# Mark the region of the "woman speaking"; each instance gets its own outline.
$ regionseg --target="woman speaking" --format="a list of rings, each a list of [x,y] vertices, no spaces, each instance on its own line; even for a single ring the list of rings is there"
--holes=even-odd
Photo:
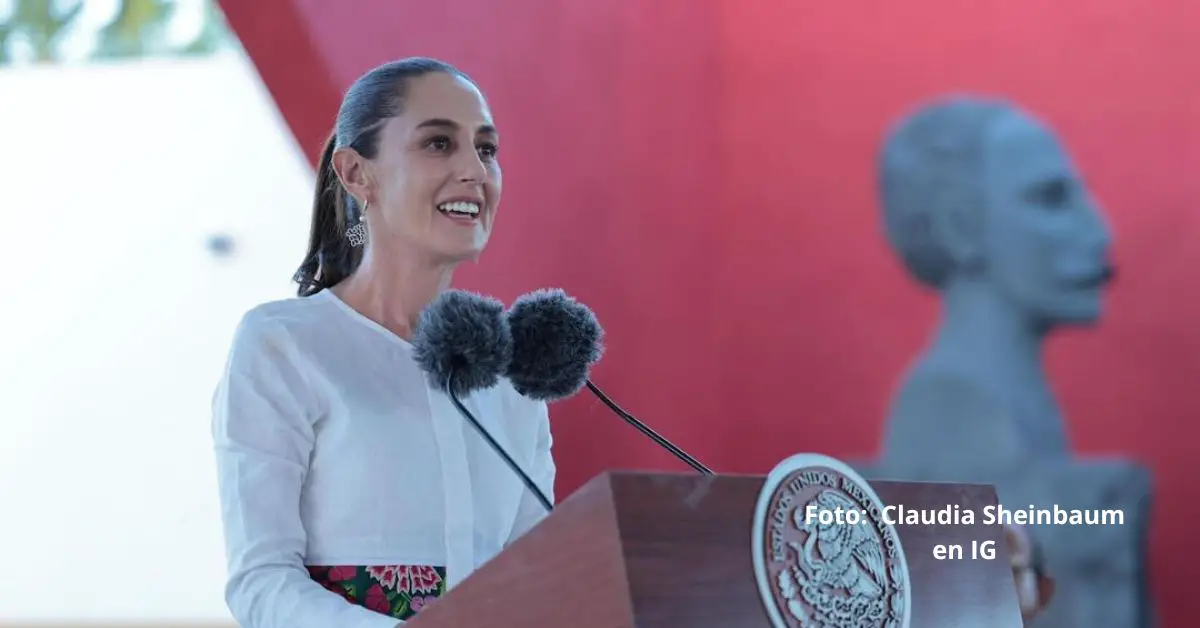
[[[420,313],[448,285],[458,264],[478,258],[489,240],[501,195],[499,136],[483,94],[468,76],[445,63],[414,57],[385,64],[360,77],[346,93],[319,165],[308,251],[297,274],[299,297],[256,306],[240,321],[214,401],[213,428],[229,574],[225,596],[234,617],[245,628],[394,628],[532,527],[545,513],[539,502],[463,420],[446,395],[430,387],[414,359],[410,342]],[[523,398],[503,379],[498,387],[470,395],[464,402],[546,494],[551,496],[555,474],[546,404]]]

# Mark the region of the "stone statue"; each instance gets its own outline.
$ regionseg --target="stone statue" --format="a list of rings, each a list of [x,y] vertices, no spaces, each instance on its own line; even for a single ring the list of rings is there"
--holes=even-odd
[[[1110,259],[1112,233],[1069,154],[1045,123],[1006,101],[960,95],[931,103],[903,119],[888,135],[879,157],[879,186],[884,227],[889,242],[913,278],[940,294],[943,315],[928,345],[906,372],[889,412],[881,461],[864,473],[905,479],[994,483],[1006,507],[1119,508],[1125,514],[1124,526],[1033,526],[1028,531],[1044,551],[1056,581],[1055,599],[1033,625],[1063,628],[1089,627],[1140,628],[1150,625],[1144,574],[1150,483],[1147,471],[1126,461],[1080,462],[1071,452],[1067,427],[1043,366],[1043,346],[1048,335],[1061,326],[1094,324],[1101,316],[1103,289],[1114,274]]]
[[[1112,274],[1109,256],[1111,233],[1072,162],[1052,132],[1038,120],[1001,102],[962,98],[936,103],[903,120],[885,144],[880,160],[880,186],[884,223],[889,241],[914,278],[942,295],[942,319],[930,345],[908,373],[893,410],[886,439],[889,449],[908,449],[907,439],[924,436],[909,423],[927,424],[932,411],[948,421],[940,430],[968,430],[967,437],[989,443],[986,452],[947,452],[934,462],[954,464],[953,456],[967,454],[975,465],[980,453],[1004,466],[1026,457],[1068,457],[1070,453],[1064,422],[1043,368],[1043,344],[1048,333],[1061,325],[1094,323],[1100,316],[1102,291]]]

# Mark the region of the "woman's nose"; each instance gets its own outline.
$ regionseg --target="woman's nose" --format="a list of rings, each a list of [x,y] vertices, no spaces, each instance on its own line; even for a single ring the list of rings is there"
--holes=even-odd
[[[459,177],[460,182],[467,183],[481,183],[486,179],[487,169],[483,162],[478,155],[473,152],[467,153],[463,152],[465,156],[461,159]]]

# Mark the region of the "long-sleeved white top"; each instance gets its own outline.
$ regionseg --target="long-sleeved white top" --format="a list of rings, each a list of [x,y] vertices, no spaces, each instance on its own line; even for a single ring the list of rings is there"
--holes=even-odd
[[[229,573],[225,597],[234,617],[243,628],[392,628],[401,621],[350,603],[311,580],[305,565],[423,565],[445,567],[447,586],[452,587],[546,516],[537,500],[439,390],[431,388],[414,360],[411,345],[324,291],[310,297],[271,302],[250,310],[240,323],[214,400],[213,431]],[[555,472],[546,404],[521,397],[505,379],[497,387],[470,395],[462,401],[547,495],[552,495]]]

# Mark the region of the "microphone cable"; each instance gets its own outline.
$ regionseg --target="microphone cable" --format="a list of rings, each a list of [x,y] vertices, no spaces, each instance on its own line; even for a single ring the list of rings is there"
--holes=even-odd
[[[452,370],[447,376],[445,390],[452,403],[459,412],[473,427],[495,452],[497,452],[510,469],[519,477],[527,488],[533,493],[545,510],[550,513],[554,508],[550,500],[529,476],[495,439],[469,410],[465,406],[454,392],[454,374]]]
[[[687,464],[696,471],[704,475],[714,475],[713,471],[709,468],[656,432],[647,425],[620,407],[589,379],[586,379],[586,386],[597,398],[627,423]]]

